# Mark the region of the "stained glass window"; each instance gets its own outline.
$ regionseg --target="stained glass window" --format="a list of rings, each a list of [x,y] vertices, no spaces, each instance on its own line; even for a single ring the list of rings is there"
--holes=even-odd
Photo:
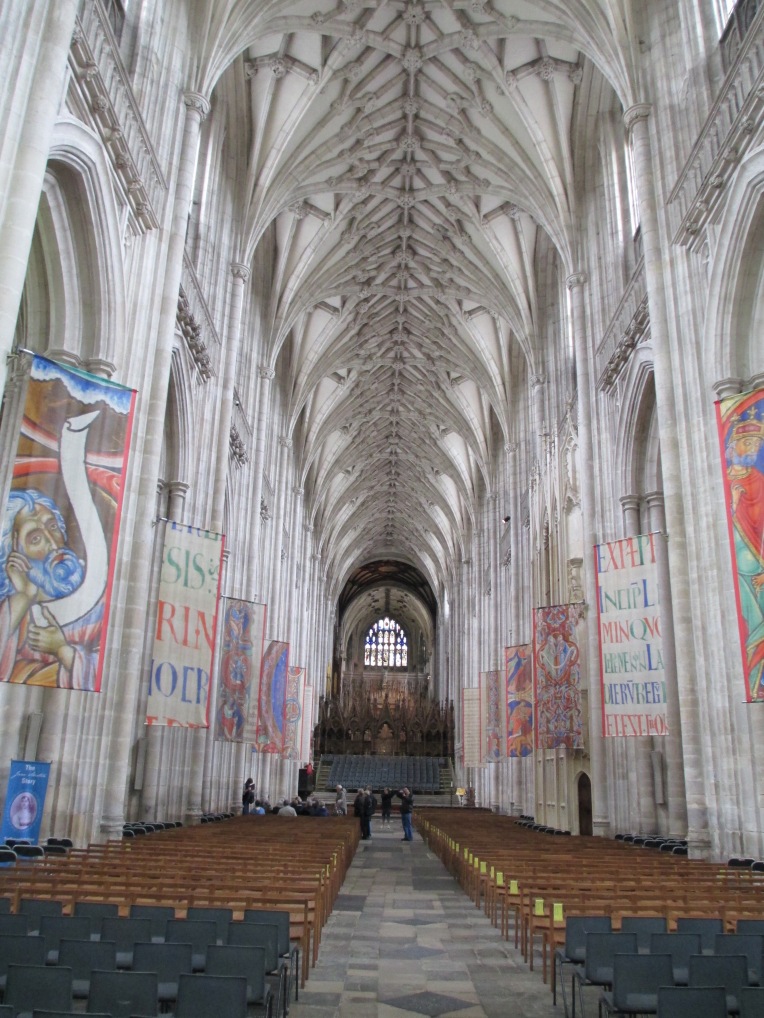
[[[365,640],[364,663],[365,667],[408,668],[408,652],[406,635],[400,625],[393,619],[386,617],[380,619],[370,629]]]

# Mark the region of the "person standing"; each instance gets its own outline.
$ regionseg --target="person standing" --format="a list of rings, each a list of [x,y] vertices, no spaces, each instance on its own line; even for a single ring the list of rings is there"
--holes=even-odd
[[[386,787],[381,794],[381,813],[382,825],[390,826],[391,822],[392,802],[393,795],[389,787]]]
[[[362,789],[358,789],[353,802],[353,810],[354,816],[358,818],[360,827],[361,838],[364,839],[364,829],[364,793]]]
[[[362,836],[365,840],[371,840],[371,819],[376,812],[377,804],[376,798],[373,794],[371,788],[367,787],[364,794],[363,807]]]
[[[345,789],[341,784],[337,784],[336,788],[335,811],[337,815],[347,815],[347,793]]]
[[[400,807],[401,817],[404,836],[402,840],[409,841],[413,841],[412,817],[414,800],[413,795],[407,786],[395,793],[396,797],[400,798],[401,802]]]
[[[254,782],[252,778],[248,778],[245,783],[242,794],[242,814],[247,816],[250,812],[250,807],[255,801]]]

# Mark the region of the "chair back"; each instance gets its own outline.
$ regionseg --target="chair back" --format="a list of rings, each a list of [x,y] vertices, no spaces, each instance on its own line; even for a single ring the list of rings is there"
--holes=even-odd
[[[29,917],[29,932],[37,932],[40,928],[40,920],[43,915],[60,916],[63,914],[63,903],[57,900],[29,898],[21,898],[17,911]]]
[[[0,934],[0,989],[4,988],[9,964],[41,966],[45,964],[45,957],[46,953],[44,940],[38,936],[6,934]]]
[[[591,984],[602,986],[612,985],[614,959],[616,954],[637,954],[637,939],[635,933],[609,933],[587,933],[584,968],[586,981]]]
[[[164,941],[167,921],[175,919],[175,909],[171,906],[140,904],[131,904],[129,914],[131,918],[141,918],[148,919],[151,924],[151,939],[155,941]]]
[[[143,918],[129,918],[105,916],[101,921],[101,939],[115,942],[117,952],[117,964],[124,968],[131,968],[133,963],[133,948],[135,943],[141,941],[145,942],[151,939],[151,921]]]
[[[598,915],[594,916],[567,916],[565,927],[565,939],[564,952],[566,960],[578,964],[583,963],[585,958],[586,940],[587,933],[609,933],[613,929],[610,915]]]
[[[17,935],[26,936],[30,931],[30,925],[31,919],[28,915],[19,913],[13,913],[9,914],[0,914],[0,935]]]
[[[156,972],[158,981],[158,1000],[163,1004],[177,1000],[179,978],[182,973],[191,974],[193,970],[193,949],[191,944],[175,942],[137,942],[134,946],[133,960],[134,968],[141,971]]]
[[[723,921],[718,917],[678,917],[676,923],[676,932],[698,933],[701,937],[702,951],[709,954],[713,952],[715,935],[724,932]]]
[[[726,1018],[727,1014],[726,990],[721,986],[700,988],[663,986],[658,989],[657,1018]]]
[[[187,911],[187,920],[211,921],[210,920],[217,922],[217,940],[218,944],[225,944],[227,940],[228,927],[233,919],[233,909],[225,907],[212,907],[190,906]]]
[[[740,1018],[760,1018],[764,1013],[764,987],[760,986],[746,987],[741,988],[739,996]]]
[[[211,1015],[223,1015],[227,1018],[247,1018],[247,980],[245,976],[191,975],[180,975],[178,998],[175,1009],[175,1018],[207,1018]]]
[[[59,959],[59,945],[62,939],[78,940],[90,938],[90,921],[88,917],[80,916],[65,916],[43,915],[40,919],[40,935],[44,938],[48,964],[57,964]]]
[[[673,971],[673,982],[679,984],[688,984],[689,957],[701,954],[701,939],[699,934],[689,933],[656,933],[651,936],[650,943],[650,954],[667,954],[671,956]]]
[[[266,968],[269,973],[279,969],[279,944],[278,929],[274,924],[239,922],[233,922],[229,928],[228,941],[230,945],[247,945],[261,947],[266,951]]]
[[[269,991],[266,980],[266,953],[264,948],[247,945],[213,945],[208,948],[206,974],[219,975],[245,976],[247,983],[247,1000],[249,1005],[264,1005]]]
[[[734,1012],[739,1010],[738,998],[741,988],[748,986],[748,962],[745,955],[726,955],[722,956],[694,955],[689,959],[689,985],[695,987],[724,986],[727,996],[727,1010]]]
[[[636,954],[616,954],[614,958],[612,991],[614,1008],[619,1011],[635,1013],[654,1013],[657,1009],[658,987],[672,985],[673,981],[672,960],[670,955]]]
[[[645,953],[650,952],[650,938],[653,933],[665,933],[667,929],[667,921],[665,916],[623,916],[621,923],[621,933],[635,933],[637,937],[637,943],[638,951]]]
[[[90,919],[91,927],[90,936],[100,936],[101,932],[101,920],[105,917],[119,917],[119,907],[116,903],[108,902],[98,902],[78,901],[74,903],[74,916],[86,916]]]
[[[74,999],[87,999],[90,991],[90,982],[91,974],[94,969],[106,970],[116,968],[116,943],[107,941],[94,941],[89,939],[74,940],[62,939],[59,946],[59,964],[72,970],[72,990]]]
[[[290,916],[288,911],[272,909],[247,909],[244,913],[244,922],[275,924],[279,931],[279,943],[278,950],[280,955],[287,955],[290,950]]]
[[[36,1009],[72,1011],[72,973],[70,969],[59,967],[11,964],[8,968],[5,992],[3,1000],[13,1008],[15,1014],[22,1012],[31,1012]]]
[[[90,992],[87,1005],[88,1013],[105,1013],[117,1018],[129,1018],[133,1015],[156,1015],[158,1011],[158,980],[155,972],[104,970],[95,970],[91,973]]]
[[[718,934],[715,939],[714,955],[745,955],[748,963],[748,982],[753,985],[757,985],[761,982],[762,964],[764,957],[764,936],[760,934],[746,933],[737,933],[733,934]]]

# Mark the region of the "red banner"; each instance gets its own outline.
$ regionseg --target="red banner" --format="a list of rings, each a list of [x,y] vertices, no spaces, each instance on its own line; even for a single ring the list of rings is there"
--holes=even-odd
[[[583,619],[584,603],[539,608],[534,611],[534,657],[536,748],[550,749],[562,746],[574,749],[583,748],[583,735],[580,680],[580,653],[578,628]]]

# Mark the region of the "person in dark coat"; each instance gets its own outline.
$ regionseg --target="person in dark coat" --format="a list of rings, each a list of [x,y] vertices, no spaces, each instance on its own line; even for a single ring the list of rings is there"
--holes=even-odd
[[[249,814],[251,805],[255,802],[254,782],[252,778],[248,778],[245,783],[242,794],[242,814],[245,815]]]
[[[390,788],[386,787],[381,794],[381,817],[383,826],[392,824],[391,823],[392,801],[393,795]]]
[[[400,807],[401,817],[404,836],[402,840],[409,841],[413,841],[412,817],[414,801],[413,795],[407,787],[405,787],[395,793],[396,797],[400,798],[401,802]]]
[[[359,819],[361,838],[364,839],[364,818],[363,813],[364,793],[362,789],[358,789],[353,802],[353,815]]]

